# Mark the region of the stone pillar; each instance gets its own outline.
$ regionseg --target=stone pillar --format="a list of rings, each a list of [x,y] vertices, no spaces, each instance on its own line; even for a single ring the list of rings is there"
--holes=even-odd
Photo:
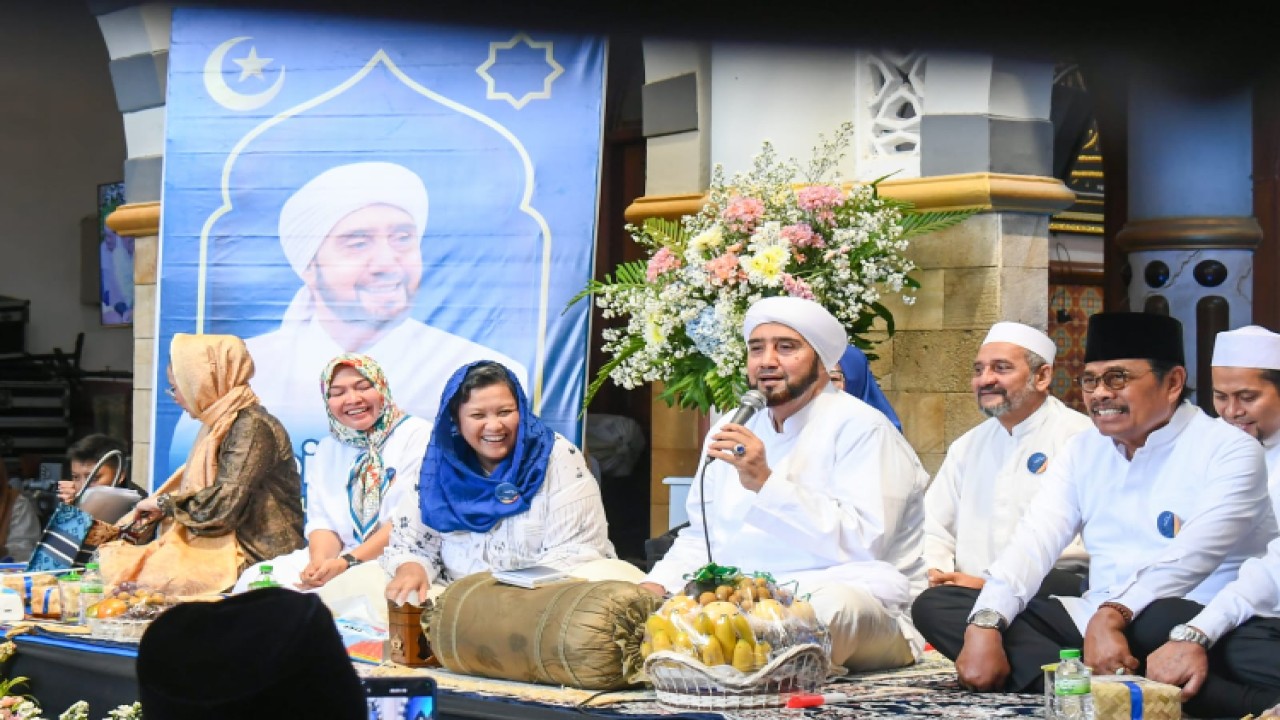
[[[165,98],[172,12],[169,4],[154,3],[140,4],[94,0],[90,2],[107,45],[118,106],[123,117],[128,155],[124,170],[126,202],[106,222],[118,234],[135,237],[135,304],[134,315],[132,480],[146,489],[150,483],[152,418],[157,307],[156,302],[157,260],[164,137]]]
[[[1053,131],[1049,117],[1053,65],[972,53],[929,53],[925,71],[919,179],[889,180],[881,185],[884,194],[913,201],[919,209],[982,208],[984,212],[953,228],[913,241],[909,254],[920,268],[913,275],[922,285],[914,305],[905,306],[895,297],[885,303],[894,312],[897,334],[874,351],[881,357],[871,365],[903,423],[904,432],[931,474],[936,472],[950,443],[983,419],[970,391],[971,362],[983,337],[993,323],[1007,319],[1046,329],[1048,294],[1048,216],[1071,205],[1075,195],[1051,174]]]
[[[644,41],[645,83],[643,90],[644,133],[647,141],[647,162],[646,195],[626,210],[626,220],[634,224],[648,217],[680,218],[691,207],[699,208],[710,177],[710,136],[708,119],[711,105],[710,48],[707,43],[648,39]],[[662,388],[652,388],[650,500],[650,536],[660,535],[668,529],[670,487],[662,483],[665,477],[693,476],[699,459],[703,420],[696,412],[672,409],[656,397]]]
[[[1129,221],[1117,237],[1117,245],[1127,256],[1124,272],[1131,310],[1172,315],[1182,321],[1189,385],[1196,390],[1195,401],[1207,411],[1213,413],[1210,363],[1215,333],[1252,323],[1253,253],[1263,234],[1253,212],[1251,92],[1247,89],[1214,96],[1190,92],[1155,68],[1134,72],[1129,97]]]

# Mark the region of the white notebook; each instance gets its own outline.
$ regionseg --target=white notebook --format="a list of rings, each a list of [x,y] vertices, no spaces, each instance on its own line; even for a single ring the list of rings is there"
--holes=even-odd
[[[565,580],[572,579],[566,572],[553,567],[538,565],[512,570],[496,571],[492,572],[493,577],[500,582],[530,589]]]

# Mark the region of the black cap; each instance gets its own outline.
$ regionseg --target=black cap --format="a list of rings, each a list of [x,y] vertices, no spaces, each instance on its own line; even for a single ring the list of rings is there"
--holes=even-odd
[[[148,627],[138,647],[137,668],[140,700],[149,720],[316,718],[354,719],[368,717],[363,688],[348,656],[332,615],[317,595],[280,588],[253,590],[221,601],[183,603],[163,613]]]
[[[1147,313],[1121,312],[1096,313],[1089,318],[1084,363],[1122,359],[1146,359],[1160,361],[1180,366],[1185,366],[1182,325],[1177,319],[1170,316]]]

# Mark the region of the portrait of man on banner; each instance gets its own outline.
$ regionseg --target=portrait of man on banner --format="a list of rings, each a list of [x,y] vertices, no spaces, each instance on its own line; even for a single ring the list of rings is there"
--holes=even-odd
[[[576,406],[585,374],[586,313],[559,313],[590,273],[593,251],[602,72],[599,41],[560,42],[554,62],[578,62],[592,69],[582,86],[565,85],[542,106],[524,108],[498,98],[474,69],[500,54],[512,32],[378,25],[311,26],[288,14],[175,11],[165,182],[166,212],[162,222],[161,340],[175,332],[229,333],[244,337],[256,366],[252,389],[288,429],[301,463],[329,429],[318,376],[330,358],[347,351],[371,355],[383,366],[397,403],[413,416],[434,418],[445,381],[457,367],[483,358],[510,367],[541,401],[542,416],[571,438],[579,434]],[[235,84],[240,53],[263,71],[267,45],[275,62],[289,61],[256,87],[278,89],[261,111],[234,111],[225,90]],[[181,462],[200,424],[157,402],[156,470]],[[328,33],[345,44],[341,67],[316,46]],[[514,66],[526,75],[550,55],[549,42]],[[590,143],[561,133],[567,118],[589,130]],[[225,26],[230,15],[241,16],[234,32]]]

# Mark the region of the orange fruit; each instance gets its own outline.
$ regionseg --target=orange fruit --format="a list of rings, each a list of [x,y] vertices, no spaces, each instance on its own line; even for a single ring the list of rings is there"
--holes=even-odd
[[[117,598],[112,598],[101,601],[97,606],[97,616],[99,619],[115,617],[123,614],[128,608],[128,603]]]

